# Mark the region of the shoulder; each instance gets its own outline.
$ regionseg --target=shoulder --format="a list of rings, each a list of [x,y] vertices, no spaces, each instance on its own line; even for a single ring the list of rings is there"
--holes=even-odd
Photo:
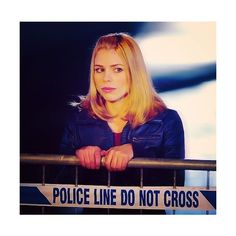
[[[180,116],[176,110],[169,109],[167,108],[162,112],[154,117],[153,120],[161,122],[165,131],[177,132],[179,130],[183,130],[183,124]]]
[[[153,120],[160,120],[164,122],[179,120],[181,121],[181,119],[177,111],[172,109],[166,108],[165,110],[153,117]]]
[[[68,112],[67,119],[67,123],[74,124],[86,124],[90,123],[94,124],[100,121],[100,120],[95,118],[91,115],[89,113],[87,109],[81,109],[76,107],[72,109]]]

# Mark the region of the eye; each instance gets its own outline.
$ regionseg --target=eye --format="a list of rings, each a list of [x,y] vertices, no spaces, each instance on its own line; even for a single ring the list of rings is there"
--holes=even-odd
[[[100,73],[104,72],[104,69],[101,67],[97,67],[94,69],[96,73]]]
[[[114,67],[114,71],[117,73],[119,73],[123,71],[124,70],[120,67],[116,67],[115,69]]]

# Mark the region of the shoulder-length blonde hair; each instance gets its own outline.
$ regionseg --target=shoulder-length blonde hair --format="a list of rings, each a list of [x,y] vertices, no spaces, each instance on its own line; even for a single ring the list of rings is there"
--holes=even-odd
[[[165,104],[160,98],[156,92],[148,75],[142,54],[140,48],[132,37],[124,33],[116,33],[105,35],[99,38],[96,44],[92,54],[90,70],[90,86],[88,94],[81,104],[81,108],[86,108],[92,115],[106,121],[113,117],[108,112],[105,106],[105,101],[97,91],[94,80],[94,63],[97,52],[101,49],[112,49],[116,51],[118,55],[122,58],[128,70],[129,92],[127,97],[129,105],[124,119],[128,120],[133,128],[146,122],[166,108]]]

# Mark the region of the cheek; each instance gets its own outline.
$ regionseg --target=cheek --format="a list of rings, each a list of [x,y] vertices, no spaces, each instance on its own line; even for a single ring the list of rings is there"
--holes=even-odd
[[[129,83],[127,78],[126,77],[122,78],[122,79],[120,83],[122,89],[123,87],[123,90],[128,91],[129,89]]]
[[[99,78],[95,77],[94,78],[94,83],[96,88],[98,88],[100,84],[100,82]]]

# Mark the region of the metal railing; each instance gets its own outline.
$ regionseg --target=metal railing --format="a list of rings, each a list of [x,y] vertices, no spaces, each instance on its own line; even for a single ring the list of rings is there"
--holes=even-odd
[[[212,160],[198,160],[188,159],[182,160],[155,158],[156,159],[150,158],[140,158],[136,158],[131,160],[128,164],[128,168],[147,168],[170,169],[176,169],[193,170],[197,170],[216,171],[216,161]],[[20,158],[21,163],[36,164],[48,165],[52,164],[57,165],[80,165],[79,159],[74,156],[64,155],[45,155],[39,154],[41,155],[22,154]],[[102,166],[106,166],[102,161],[101,164]]]
[[[174,170],[173,175],[173,187],[176,188],[176,170],[196,170],[207,171],[207,178],[206,189],[209,189],[210,185],[210,171],[216,171],[216,160],[197,160],[191,159],[179,160],[173,159],[155,158],[138,158],[138,157],[131,160],[128,164],[128,168],[140,168],[140,187],[143,188],[143,168],[169,169]],[[46,165],[68,165],[75,166],[75,186],[79,185],[78,184],[78,167],[80,163],[79,159],[74,156],[66,155],[60,155],[38,154],[21,154],[20,159],[20,164],[29,164],[42,165],[42,185],[45,185],[45,169]],[[110,187],[110,172],[108,171],[107,187]],[[101,166],[105,166],[105,162],[101,161]],[[42,213],[44,213],[44,207],[42,207]],[[208,214],[208,211],[205,212]],[[108,211],[109,214],[109,208]],[[139,211],[142,212],[142,210]],[[172,211],[175,212],[175,210]]]

